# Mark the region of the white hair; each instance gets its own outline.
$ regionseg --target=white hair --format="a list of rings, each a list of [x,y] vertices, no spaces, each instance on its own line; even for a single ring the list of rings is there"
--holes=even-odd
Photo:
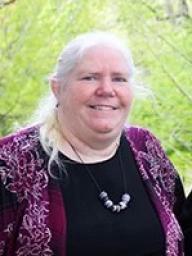
[[[127,65],[129,77],[129,82],[133,88],[141,92],[143,91],[143,86],[137,86],[134,82],[135,68],[131,53],[129,49],[118,37],[111,33],[107,32],[92,32],[80,35],[68,43],[65,47],[61,53],[59,57],[53,73],[49,77],[50,82],[52,81],[63,82],[59,84],[65,85],[67,82],[69,76],[76,66],[81,59],[90,48],[98,46],[103,46],[112,48],[121,52],[127,62]],[[44,97],[34,115],[33,119],[36,123],[40,123],[40,141],[42,146],[46,152],[49,156],[49,163],[48,168],[51,173],[51,163],[56,162],[58,166],[60,166],[60,162],[58,158],[59,146],[63,138],[62,138],[58,122],[56,106],[57,102],[55,98],[51,92],[50,92],[48,96]]]
[[[130,78],[130,80],[134,73],[134,65],[131,53],[129,49],[118,37],[111,33],[107,32],[90,32],[92,33],[88,33],[82,34],[77,37],[68,43],[68,45],[64,48],[59,57],[58,60],[54,73],[50,76],[50,79],[63,80],[65,81],[67,77],[84,55],[89,49],[98,46],[104,46],[112,48],[117,50],[122,53],[122,54],[125,58],[127,62],[127,67],[129,72]]]

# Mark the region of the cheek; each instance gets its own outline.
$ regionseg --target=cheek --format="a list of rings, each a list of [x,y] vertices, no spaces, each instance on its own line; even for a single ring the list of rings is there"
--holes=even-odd
[[[65,87],[61,88],[59,97],[60,101],[60,102],[63,106],[67,106],[69,103],[73,101],[74,95],[73,88],[71,87],[68,86],[70,85],[65,85]]]
[[[133,92],[130,88],[129,90],[125,90],[123,93],[122,91],[120,96],[121,100],[121,103],[123,107],[128,108],[130,107],[133,101],[133,96],[134,98]]]

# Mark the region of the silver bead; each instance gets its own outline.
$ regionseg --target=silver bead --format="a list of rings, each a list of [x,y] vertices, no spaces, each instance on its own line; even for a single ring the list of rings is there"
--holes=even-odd
[[[102,191],[99,196],[101,199],[108,197],[108,194],[104,191]]]
[[[125,202],[121,201],[119,204],[122,210],[127,208],[127,204]]]
[[[112,211],[115,212],[116,211],[116,207],[118,206],[114,205],[113,204]]]
[[[123,193],[122,200],[122,201],[128,203],[130,200],[130,195],[126,193],[124,195]]]
[[[113,204],[114,203],[110,200],[108,200],[104,203],[107,208],[110,208]]]
[[[116,212],[120,212],[121,210],[121,209],[120,205],[116,205]]]

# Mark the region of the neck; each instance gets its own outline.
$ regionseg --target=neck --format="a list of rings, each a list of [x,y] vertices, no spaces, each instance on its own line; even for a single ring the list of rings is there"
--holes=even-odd
[[[75,161],[80,162],[79,156],[80,156],[84,163],[94,163],[103,161],[109,159],[115,154],[117,149],[120,142],[120,133],[117,137],[113,138],[103,139],[103,141],[99,141],[99,142],[93,138],[87,138],[84,140],[76,136],[70,132],[69,131],[65,131],[65,129],[60,129],[61,137],[61,141],[59,150],[66,155],[66,156]],[[93,142],[96,141],[96,143]]]

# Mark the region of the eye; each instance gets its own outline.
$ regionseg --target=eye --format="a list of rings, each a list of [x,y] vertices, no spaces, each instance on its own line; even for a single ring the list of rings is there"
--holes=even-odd
[[[96,76],[90,75],[89,76],[85,76],[81,78],[81,80],[92,81],[96,80]]]
[[[126,83],[127,82],[127,78],[119,76],[115,77],[113,77],[112,80],[114,82],[121,82]]]

